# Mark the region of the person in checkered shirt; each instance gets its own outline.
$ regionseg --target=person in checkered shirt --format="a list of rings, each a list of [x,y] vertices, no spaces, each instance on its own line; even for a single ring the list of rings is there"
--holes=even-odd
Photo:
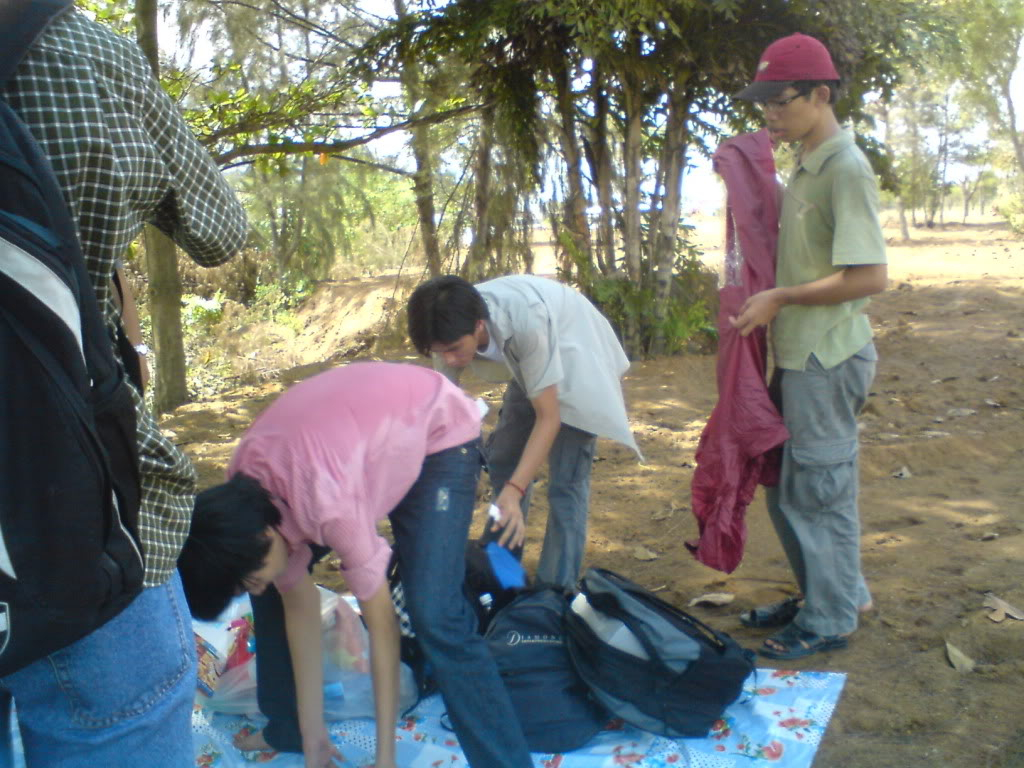
[[[73,9],[56,19],[35,43],[10,82],[0,86],[10,106],[23,118],[49,158],[77,224],[89,273],[112,334],[119,316],[110,285],[116,263],[147,221],[162,229],[201,266],[221,265],[245,245],[247,218],[237,198],[157,81],[136,44]],[[193,764],[190,717],[195,685],[195,663],[192,630],[175,564],[189,528],[197,477],[189,460],[158,428],[140,394],[135,391],[142,484],[140,531],[146,558],[146,588],[125,612],[81,641],[0,680],[0,764],[9,764],[9,723],[14,699],[28,766],[140,765],[181,768]]]

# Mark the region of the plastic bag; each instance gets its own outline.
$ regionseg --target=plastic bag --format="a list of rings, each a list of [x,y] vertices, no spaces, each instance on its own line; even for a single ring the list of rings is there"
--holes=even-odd
[[[256,678],[255,639],[254,624],[248,594],[232,603],[224,619],[231,639],[225,654],[225,662],[213,688],[212,694],[203,704],[207,709],[227,714],[243,715],[258,714]]]
[[[202,695],[199,703],[205,703],[207,697],[211,697],[220,684],[220,678],[227,670],[244,662],[253,651],[251,606],[247,595],[233,601],[217,620],[211,621],[192,620],[198,665],[197,689]],[[239,634],[244,629],[245,637],[240,642]]]
[[[328,590],[319,587],[321,602],[321,619],[323,631],[324,705],[325,719],[332,720],[374,716],[374,701],[369,661],[369,635],[358,613],[347,600]],[[235,600],[227,614],[229,631],[233,637],[225,653],[227,661],[215,684],[212,696],[200,696],[202,706],[212,711],[235,715],[253,715],[259,713],[257,701],[256,656],[258,649],[258,638],[254,646],[251,610],[247,595]],[[400,668],[399,710],[412,706],[416,699],[415,686],[411,670],[403,663]],[[196,626],[197,637],[204,638],[202,626]]]
[[[253,715],[258,714],[255,655],[244,664],[225,670],[220,676],[213,694],[202,704],[205,708],[217,712],[236,715]]]

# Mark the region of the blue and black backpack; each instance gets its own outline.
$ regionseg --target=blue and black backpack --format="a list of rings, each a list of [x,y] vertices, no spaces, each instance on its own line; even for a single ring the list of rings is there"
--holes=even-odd
[[[579,583],[580,592],[566,615],[568,646],[575,667],[596,698],[615,716],[636,727],[667,737],[704,737],[730,704],[740,697],[745,682],[754,670],[754,656],[726,633],[715,630],[684,611],[658,598],[655,594],[620,575],[602,568],[589,568]]]
[[[593,694],[575,669],[568,645],[566,616],[569,609],[571,592],[556,586],[536,586],[525,590],[493,616],[484,635],[517,715],[529,748],[533,752],[558,753],[575,750],[583,746],[611,720],[612,716]]]
[[[86,269],[73,219],[46,156],[17,114],[0,98],[0,442],[0,678],[75,642],[120,613],[143,588],[143,556],[136,528],[140,495],[134,405],[123,370],[119,365]],[[0,84],[10,81],[19,62],[49,22],[72,6],[71,0],[36,0],[0,4],[0,23],[6,42],[0,55]]]

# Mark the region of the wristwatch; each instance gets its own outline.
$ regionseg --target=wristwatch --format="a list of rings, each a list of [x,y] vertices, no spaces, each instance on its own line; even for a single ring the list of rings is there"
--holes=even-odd
[[[141,344],[134,345],[134,349],[139,355],[144,357],[148,355],[150,351],[150,347],[144,343],[139,343]]]

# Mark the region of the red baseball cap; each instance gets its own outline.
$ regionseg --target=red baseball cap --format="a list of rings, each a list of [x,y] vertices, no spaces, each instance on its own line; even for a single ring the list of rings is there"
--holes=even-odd
[[[800,33],[796,33],[772,42],[764,51],[760,58],[754,82],[736,95],[736,98],[759,101],[779,95],[792,81],[827,81],[840,79],[828,51],[822,43],[814,38]]]

